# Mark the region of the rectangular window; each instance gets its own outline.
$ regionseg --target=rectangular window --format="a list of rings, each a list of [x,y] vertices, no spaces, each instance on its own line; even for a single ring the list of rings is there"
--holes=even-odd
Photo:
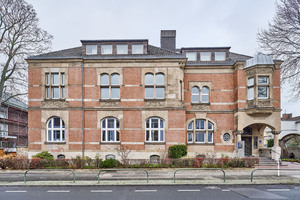
[[[186,57],[188,60],[189,61],[197,61],[197,52],[186,52]]]
[[[101,54],[105,55],[106,54],[112,54],[112,45],[101,45]]]
[[[109,99],[109,88],[107,87],[101,87],[101,99]]]
[[[59,74],[57,73],[53,73],[51,74],[52,76],[52,85],[59,85]]]
[[[254,78],[249,78],[248,81],[247,85],[248,87],[248,100],[250,100],[254,99]]]
[[[45,74],[46,78],[46,85],[49,85],[50,83],[49,73],[47,73]]]
[[[64,85],[65,83],[65,74],[63,73],[61,73],[61,85]]]
[[[6,107],[0,107],[0,118],[2,118],[7,119],[8,117],[8,108]]]
[[[145,90],[145,98],[148,99],[153,99],[154,97],[154,88],[152,87],[146,87]]]
[[[101,95],[101,99],[120,99],[120,75],[116,73],[114,73],[110,75],[106,73],[102,73],[104,74],[101,74],[100,87]]]
[[[140,45],[132,45],[132,54],[143,54],[144,50],[143,51],[144,45],[142,44]]]
[[[200,60],[203,61],[211,61],[211,52],[200,52]]]
[[[208,143],[213,143],[213,132],[208,132]]]
[[[215,61],[225,61],[226,59],[226,52],[215,52]]]
[[[5,124],[0,123],[0,137],[3,137],[8,136],[8,126],[9,125]]]
[[[157,87],[156,90],[156,98],[159,99],[164,99],[164,88],[162,87]]]
[[[61,98],[64,99],[65,97],[65,88],[63,86],[61,89]]]
[[[257,93],[258,91],[257,95],[259,99],[267,99],[269,96],[269,77],[263,76],[259,76],[257,81],[258,85],[257,90],[258,88]]]
[[[117,54],[128,54],[128,45],[117,45]]]
[[[52,98],[55,99],[59,99],[59,88],[57,87],[52,87]]]
[[[188,132],[188,143],[192,143],[193,141],[193,132]]]
[[[93,55],[97,54],[97,45],[86,45],[86,55]]]
[[[46,87],[46,99],[49,99],[50,97],[50,88],[48,87]]]
[[[205,132],[198,132],[194,133],[196,134],[196,139],[195,137],[196,141],[196,142],[200,143],[204,143],[205,141]]]

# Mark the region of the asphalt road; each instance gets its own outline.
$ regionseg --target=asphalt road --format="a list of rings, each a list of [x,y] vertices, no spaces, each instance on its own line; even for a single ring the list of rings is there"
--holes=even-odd
[[[7,200],[51,200],[55,199],[68,200],[96,199],[113,200],[171,200],[196,199],[215,200],[221,199],[228,200],[260,199],[300,199],[300,185],[256,185],[234,186],[230,185],[222,186],[184,185],[176,185],[174,186],[83,186],[61,187],[46,187],[42,186],[34,187],[0,187],[0,199]]]

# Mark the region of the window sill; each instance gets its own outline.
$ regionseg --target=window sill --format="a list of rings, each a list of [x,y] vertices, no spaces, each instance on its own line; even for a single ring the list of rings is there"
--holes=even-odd
[[[122,100],[118,99],[99,99],[100,102],[119,102]]]
[[[144,99],[144,101],[150,101],[148,102],[153,101],[160,102],[161,101],[165,101],[167,99],[163,98],[165,99]]]
[[[187,143],[187,145],[202,145],[206,146],[211,145],[215,145],[215,143],[197,143],[193,142],[195,143]]]
[[[210,105],[210,103],[191,103],[191,105]]]
[[[67,100],[65,99],[44,99],[45,102],[60,101],[63,102]]]
[[[147,141],[146,140],[145,145],[164,145],[167,143],[165,142],[157,142],[151,141]]]
[[[112,145],[117,145],[122,143],[119,141],[115,141],[113,142],[101,142],[98,144]]]
[[[66,142],[44,142],[44,144],[66,144]]]

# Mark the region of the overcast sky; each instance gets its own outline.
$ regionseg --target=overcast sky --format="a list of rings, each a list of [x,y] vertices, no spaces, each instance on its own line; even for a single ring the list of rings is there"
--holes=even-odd
[[[40,26],[54,36],[52,50],[58,50],[80,46],[80,40],[85,39],[148,39],[150,44],[160,47],[160,30],[171,29],[177,31],[176,44],[178,48],[183,47],[231,46],[231,51],[237,53],[253,56],[260,51],[257,41],[257,32],[261,29],[266,29],[271,21],[275,14],[275,0],[165,0],[27,0],[28,3],[32,4],[36,11],[40,20]],[[300,101],[296,102],[288,102],[289,94],[286,89],[282,89],[282,112],[293,113],[294,116],[300,115]]]

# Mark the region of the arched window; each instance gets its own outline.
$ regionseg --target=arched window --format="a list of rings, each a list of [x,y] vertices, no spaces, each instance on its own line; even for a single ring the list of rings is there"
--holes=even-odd
[[[187,127],[187,134],[188,132],[187,139],[188,143],[213,143],[213,139],[214,127],[213,123],[205,119],[197,119],[190,122]]]
[[[53,117],[49,119],[47,123],[47,141],[50,142],[64,142],[65,140],[65,125],[64,121],[61,118],[57,117]]]
[[[203,86],[201,90],[201,102],[204,103],[209,103],[209,88],[205,86]]]
[[[104,73],[100,75],[101,100],[102,99],[120,99],[120,75],[116,73],[111,74],[111,76],[108,75],[110,74]]]
[[[120,140],[120,129],[119,120],[115,118],[106,118],[101,121],[101,129],[102,137],[101,135],[102,141],[103,142],[119,142]]]
[[[199,92],[200,92],[198,87],[196,86],[195,85],[192,89],[192,103],[199,103],[200,102],[199,99]]]
[[[155,74],[155,77],[152,73],[149,73],[145,74],[145,98],[148,99],[164,99],[164,93],[165,89],[164,82],[164,75],[163,73],[159,73]]]
[[[164,123],[163,119],[157,117],[153,117],[146,120],[146,141],[149,142],[163,142],[164,140]]]

